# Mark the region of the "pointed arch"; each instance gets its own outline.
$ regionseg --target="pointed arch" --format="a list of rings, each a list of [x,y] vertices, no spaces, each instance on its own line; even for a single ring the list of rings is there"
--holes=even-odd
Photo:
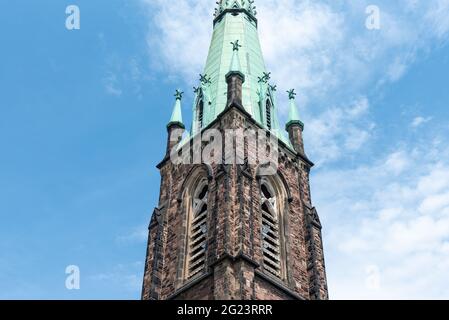
[[[282,184],[282,185],[285,190],[288,202],[292,202],[293,200],[292,194],[289,186],[285,177],[281,171],[279,170],[278,170],[275,178],[273,179],[279,179]],[[261,179],[265,177],[266,178],[267,176],[261,174],[261,165],[259,165],[256,169],[256,178],[260,180]]]
[[[180,244],[183,248],[180,259],[182,267],[182,281],[188,281],[202,275],[206,271],[207,265],[207,253],[210,205],[209,204],[209,184],[211,180],[210,171],[207,165],[198,165],[191,169],[180,189],[180,195],[177,200],[182,202],[183,210],[183,240]]]
[[[213,170],[211,166],[203,163],[203,164],[196,165],[191,168],[188,172],[184,181],[179,190],[177,198],[178,202],[182,202],[185,195],[183,194],[187,191],[188,187],[194,183],[195,177],[202,176],[206,177],[209,181],[213,180],[214,176],[213,175]]]

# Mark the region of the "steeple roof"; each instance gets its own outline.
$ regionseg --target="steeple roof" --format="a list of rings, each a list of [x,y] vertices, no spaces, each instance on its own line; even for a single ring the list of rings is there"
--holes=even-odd
[[[287,92],[289,96],[289,113],[286,128],[294,124],[299,124],[297,125],[303,126],[303,123],[301,122],[298,110],[296,103],[296,94],[294,89],[292,89],[288,91]]]
[[[266,116],[266,104],[269,99],[274,111],[278,108],[272,100],[274,93],[269,90],[269,78],[263,57],[258,35],[256,14],[254,0],[218,0],[216,9],[212,39],[206,64],[200,83],[196,98],[197,106],[202,100],[204,107],[200,124],[195,116],[192,133],[194,133],[201,127],[205,127],[213,121],[225,109],[227,102],[227,90],[226,75],[231,71],[239,71],[245,78],[242,89],[242,104],[244,108],[259,124],[268,128],[265,122]],[[270,128],[279,128],[278,123],[272,123]],[[228,44],[232,43],[238,45],[233,47]],[[274,117],[273,122],[278,119]]]
[[[175,95],[174,95],[176,99],[175,102],[173,109],[172,115],[170,121],[167,126],[168,127],[172,126],[173,125],[177,125],[183,128],[185,128],[184,123],[183,125],[182,115],[181,102],[184,92],[180,91],[181,90],[176,90]]]
[[[276,87],[271,81],[271,73],[266,69],[258,34],[258,22],[256,18],[256,8],[253,0],[218,0],[213,27],[213,33],[205,68],[200,77],[198,85],[194,88],[195,98],[193,104],[193,118],[191,132],[192,137],[214,121],[225,109],[228,103],[227,99],[228,87],[227,80],[229,75],[238,72],[243,78],[241,102],[243,108],[260,126],[270,131],[288,146],[293,149],[289,140],[280,128],[277,112]],[[297,111],[292,114],[292,118],[299,118]]]

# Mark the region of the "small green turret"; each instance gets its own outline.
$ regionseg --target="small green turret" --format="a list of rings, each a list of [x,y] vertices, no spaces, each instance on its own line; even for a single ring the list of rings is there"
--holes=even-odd
[[[300,119],[298,109],[296,105],[296,94],[293,88],[287,92],[289,97],[290,110],[286,126],[287,133],[288,131],[290,141],[294,149],[301,155],[305,156],[304,149],[303,136],[304,124]]]
[[[184,92],[180,91],[181,90],[176,90],[175,97],[176,99],[172,114],[170,121],[167,126],[167,128],[174,126],[177,126],[183,129],[185,129],[185,125],[183,124],[182,115],[181,102]]]
[[[304,125],[300,118],[297,106],[296,105],[296,94],[294,89],[292,89],[288,91],[287,92],[289,96],[289,113],[286,125],[286,129],[288,132],[288,128],[292,125],[298,125],[303,129],[304,129]]]

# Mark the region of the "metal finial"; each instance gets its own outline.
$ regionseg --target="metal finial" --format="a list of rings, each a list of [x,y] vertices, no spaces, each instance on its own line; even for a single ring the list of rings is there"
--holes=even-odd
[[[292,90],[288,90],[287,92],[289,96],[289,99],[295,99],[295,97],[297,94],[295,93],[295,89],[290,89]]]
[[[261,83],[268,83],[268,82],[271,78],[271,72],[263,72],[263,76],[262,77],[258,77],[258,82]]]
[[[176,100],[181,100],[183,96],[184,92],[181,91],[177,89],[174,96],[176,97]]]
[[[240,47],[241,47],[243,46],[239,44],[239,40],[234,41],[236,42],[231,42],[231,44],[233,47],[233,51],[238,51]]]
[[[265,82],[268,82],[271,78],[271,72],[264,72],[263,75],[264,80],[265,78]]]
[[[203,84],[207,84],[211,83],[211,81],[210,77],[207,77],[207,74],[200,74],[200,82]]]

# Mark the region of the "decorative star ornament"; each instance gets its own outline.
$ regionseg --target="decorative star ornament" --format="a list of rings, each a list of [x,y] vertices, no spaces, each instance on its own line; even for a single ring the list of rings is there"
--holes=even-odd
[[[181,100],[183,96],[184,92],[181,91],[177,89],[174,96],[176,97],[176,100]]]
[[[241,47],[243,46],[239,44],[239,40],[234,41],[236,42],[231,42],[231,44],[233,47],[233,51],[238,51],[240,47]]]
[[[289,96],[289,99],[295,99],[295,97],[297,94],[295,93],[295,89],[290,89],[292,90],[288,90],[287,92]]]

